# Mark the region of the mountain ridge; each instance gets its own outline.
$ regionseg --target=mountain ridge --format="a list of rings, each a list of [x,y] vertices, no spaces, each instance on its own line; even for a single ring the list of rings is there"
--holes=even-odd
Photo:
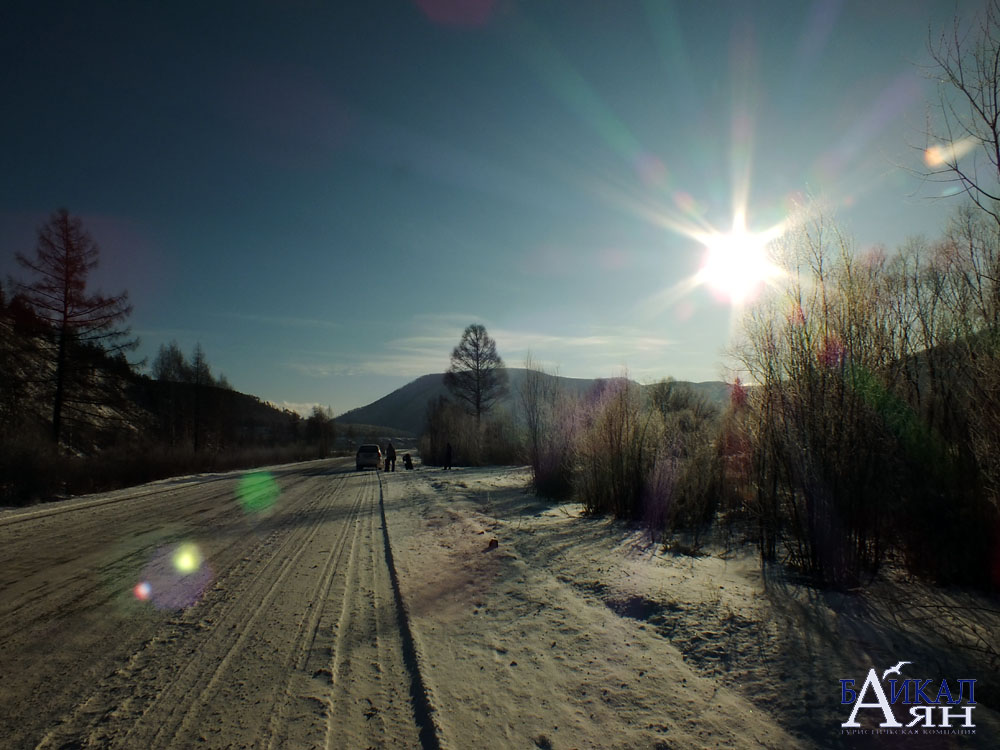
[[[337,416],[336,420],[342,424],[366,423],[382,425],[418,435],[424,430],[427,405],[438,397],[449,395],[443,383],[443,373],[433,373],[417,377],[405,385],[366,405],[349,410]],[[676,381],[680,385],[688,386],[697,394],[703,396],[708,402],[721,406],[729,401],[730,385],[722,381],[704,381],[700,382]],[[509,384],[508,393],[498,403],[498,408],[517,414],[517,394],[527,371],[523,368],[506,368]],[[591,390],[597,382],[614,378],[573,378],[543,373],[544,377],[555,379],[565,393],[580,396]],[[643,389],[649,387],[636,383]]]

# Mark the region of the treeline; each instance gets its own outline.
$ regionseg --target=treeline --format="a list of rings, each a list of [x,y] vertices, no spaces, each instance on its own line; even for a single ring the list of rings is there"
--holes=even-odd
[[[161,345],[151,367],[152,381],[147,387],[147,408],[154,418],[152,433],[159,442],[172,446],[189,446],[193,452],[216,452],[262,445],[303,444],[312,448],[316,458],[330,455],[338,434],[331,409],[315,405],[308,417],[302,418],[298,413],[287,410],[280,411],[254,397],[235,393],[224,375],[215,376],[200,343],[196,344],[189,361],[175,341]]]
[[[784,561],[818,584],[849,588],[870,579],[890,560],[938,582],[994,587],[1000,583],[1000,419],[1000,229],[985,213],[962,210],[939,243],[913,241],[896,252],[855,253],[846,238],[819,217],[805,222],[778,247],[786,283],[748,311],[735,355],[755,385],[734,384],[730,406],[720,411],[669,379],[644,390],[625,378],[602,381],[583,398],[561,393],[557,381],[531,362],[519,396],[523,414],[521,441],[539,494],[582,502],[587,511],[638,520],[669,533],[682,533],[689,547],[715,526],[757,545],[762,561]]]
[[[841,235],[820,219],[810,221],[784,243],[784,262],[790,276],[784,290],[753,310],[747,318],[741,362],[759,384],[732,422],[731,441],[742,446],[744,462],[735,473],[764,560],[785,557],[815,579],[846,586],[875,573],[888,558],[900,557],[910,569],[942,581],[994,585],[1000,581],[997,555],[1000,527],[1000,228],[988,215],[970,208],[960,211],[942,240],[933,244],[915,241],[893,253],[878,249],[858,256]]]
[[[746,312],[742,336],[732,355],[752,386],[733,383],[729,405],[719,409],[670,379],[644,389],[624,377],[601,381],[584,396],[562,392],[558,381],[529,360],[517,395],[521,420],[492,407],[507,387],[503,362],[482,326],[470,325],[453,355],[447,383],[453,398],[441,398],[429,405],[420,454],[426,464],[474,465],[528,460],[538,494],[581,502],[586,510],[644,522],[690,551],[712,530],[755,544],[764,563],[783,561],[819,585],[850,588],[871,579],[889,562],[935,581],[991,588],[1000,586],[1000,353],[1000,222],[972,205],[958,212],[943,238],[933,243],[915,239],[893,253],[881,247],[859,254],[837,228],[813,212],[788,223],[795,228],[771,247],[784,277]]]
[[[125,293],[110,297],[87,290],[88,273],[97,265],[99,249],[80,221],[60,209],[39,230],[34,256],[16,255],[28,278],[0,287],[0,504],[18,504],[53,495],[97,491],[179,474],[235,468],[324,456],[331,452],[337,434],[331,411],[316,406],[308,418],[274,408],[254,397],[232,391],[224,375],[215,376],[199,343],[188,360],[175,342],[161,347],[152,367],[152,379],[139,371],[143,363],[127,359],[138,343],[125,323],[132,310]]]
[[[588,511],[639,519],[654,527],[700,529],[712,521],[724,494],[723,464],[719,457],[720,411],[687,387],[667,379],[645,390],[625,377],[598,381],[593,390],[581,396],[563,392],[558,381],[527,357],[524,379],[515,395],[521,419],[494,407],[509,388],[507,374],[495,343],[482,325],[469,325],[452,354],[452,365],[443,378],[452,398],[440,397],[429,404],[420,449],[423,464],[442,465],[450,454],[453,465],[511,464],[526,461],[531,465],[535,488],[540,494],[557,499],[579,499]]]
[[[439,397],[428,404],[426,415],[425,429],[418,443],[421,460],[426,465],[441,466],[445,464],[448,445],[452,448],[451,456],[453,465],[475,466],[490,465],[513,465],[523,462],[523,453],[520,432],[511,415],[503,411],[498,410],[485,414],[479,419],[453,400],[445,397]]]
[[[561,391],[558,380],[529,360],[526,364],[527,375],[518,395],[524,418],[524,451],[532,470],[534,486],[540,494],[557,499],[576,499],[591,513],[605,513],[642,522],[651,528],[686,529],[699,533],[713,521],[727,493],[719,438],[724,421],[720,409],[685,385],[666,379],[644,389],[625,376],[598,381],[588,393],[578,397]]]

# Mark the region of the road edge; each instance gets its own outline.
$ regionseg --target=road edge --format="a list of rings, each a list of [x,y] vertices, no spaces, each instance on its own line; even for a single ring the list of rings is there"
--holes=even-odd
[[[404,662],[410,674],[410,695],[416,722],[419,728],[419,738],[423,750],[442,750],[441,731],[435,719],[436,711],[431,703],[426,685],[423,679],[416,647],[411,628],[408,610],[402,595],[391,546],[384,503],[384,483],[379,474],[379,506],[382,524],[385,557],[392,586],[401,638]]]

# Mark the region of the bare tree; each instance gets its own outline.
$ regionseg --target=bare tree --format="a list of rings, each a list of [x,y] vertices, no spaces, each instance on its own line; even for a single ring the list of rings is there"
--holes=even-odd
[[[507,391],[508,380],[505,366],[496,349],[496,343],[488,334],[484,326],[472,323],[465,329],[460,342],[454,349],[451,356],[451,365],[444,377],[444,383],[459,402],[480,422],[482,415],[489,412],[496,403]]]
[[[28,303],[51,332],[44,356],[51,363],[51,379],[53,388],[52,437],[59,444],[65,406],[93,404],[93,394],[83,393],[85,386],[74,381],[96,351],[111,359],[124,357],[124,352],[134,349],[138,342],[123,323],[132,310],[126,292],[111,297],[87,293],[87,277],[98,264],[99,248],[79,219],[71,217],[66,209],[61,209],[51,216],[48,222],[39,229],[34,259],[17,252],[16,259],[21,266],[37,277],[32,283],[21,285],[21,291]]]
[[[331,407],[324,408],[319,405],[314,405],[311,414],[306,420],[306,439],[309,444],[316,446],[317,457],[322,458],[328,457],[335,443],[336,433],[336,426]]]
[[[188,382],[192,379],[191,368],[179,346],[176,341],[172,341],[168,344],[161,344],[152,366],[152,376],[158,381],[179,383]]]
[[[191,382],[194,387],[194,451],[197,452],[203,445],[203,435],[206,425],[206,418],[204,412],[210,397],[206,392],[207,388],[214,385],[214,380],[202,346],[199,341],[194,347],[190,368]]]
[[[541,449],[542,434],[544,422],[544,412],[546,404],[545,394],[546,388],[546,374],[535,362],[529,352],[526,356],[524,365],[525,369],[525,375],[519,390],[519,394],[526,424],[528,441],[527,445],[529,461],[533,470],[537,474]]]
[[[967,429],[994,508],[1000,508],[1000,465],[997,436],[1000,426],[1000,310],[1000,196],[1000,0],[990,0],[970,28],[964,29],[958,21],[930,48],[940,83],[941,130],[930,135],[938,141],[927,149],[927,164],[932,168],[931,177],[958,183],[978,210],[965,206],[956,213],[934,265],[924,277],[937,282],[930,297],[943,308],[941,316],[948,324],[934,334],[944,335],[928,358],[929,365],[945,358],[937,374],[947,376],[930,379],[947,382],[944,391],[960,404],[974,404],[962,429]],[[963,411],[947,400],[939,412],[950,416]],[[928,318],[927,309],[921,308],[921,323]]]
[[[991,0],[971,28],[966,30],[957,18],[949,31],[942,33],[937,41],[929,40],[930,53],[935,65],[934,74],[940,85],[939,98],[940,124],[928,127],[929,142],[925,157],[931,179],[956,182],[975,204],[1000,224],[1000,88],[1000,0]]]
[[[197,386],[207,386],[214,385],[214,379],[202,345],[198,342],[194,347],[191,363],[191,382]]]

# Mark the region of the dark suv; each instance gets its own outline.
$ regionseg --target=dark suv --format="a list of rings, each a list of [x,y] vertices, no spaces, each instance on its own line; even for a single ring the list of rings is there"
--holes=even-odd
[[[360,471],[363,467],[372,467],[377,470],[382,468],[382,455],[380,447],[375,444],[366,444],[360,446],[357,452],[356,459],[356,470]]]

